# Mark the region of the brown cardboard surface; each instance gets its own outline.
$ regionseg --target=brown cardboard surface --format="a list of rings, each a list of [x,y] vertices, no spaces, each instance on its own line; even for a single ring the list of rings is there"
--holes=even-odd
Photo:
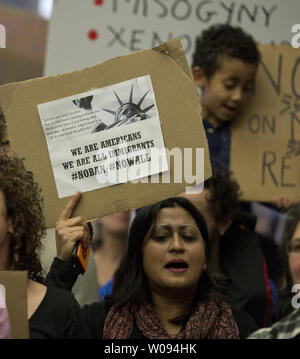
[[[40,185],[42,189],[47,226],[53,227],[59,214],[70,198],[58,198],[47,147],[41,123],[37,109],[37,105],[49,101],[62,98],[87,91],[93,88],[99,88],[149,74],[151,78],[156,99],[165,145],[169,149],[176,147],[181,149],[188,148],[204,148],[205,158],[205,179],[211,175],[210,162],[206,138],[202,123],[201,110],[198,92],[195,86],[179,39],[173,39],[156,48],[138,52],[114,59],[92,67],[66,74],[46,77],[5,85],[0,88],[0,105],[7,122],[9,136],[13,150],[18,154],[24,157],[26,168],[33,172],[36,180]],[[183,192],[186,186],[192,186],[185,182],[183,177],[183,183],[157,183],[128,183],[116,185],[84,193],[74,215],[81,215],[88,219],[92,219],[116,212],[138,208]],[[171,160],[170,170],[172,179],[175,170]],[[193,168],[195,168],[195,156],[193,156]]]
[[[1,57],[7,50],[12,51],[22,59],[22,56],[30,57],[43,63],[46,47],[46,40],[48,28],[48,21],[30,11],[25,11],[15,7],[1,4],[0,7],[0,23],[6,27],[6,49],[1,49]]]
[[[259,67],[257,76],[255,93],[243,111],[232,125],[231,156],[231,168],[243,191],[243,196],[245,200],[270,201],[275,195],[282,195],[291,199],[300,193],[300,50],[287,46],[260,45],[260,50],[262,54],[262,63]]]
[[[6,293],[6,305],[9,313],[11,330],[11,339],[29,339],[29,329],[27,317],[27,271],[0,271],[0,284],[4,285]]]
[[[27,80],[32,78],[41,76],[43,73],[43,61],[29,56],[22,56],[8,49],[1,49],[0,64],[0,84],[5,84],[10,82]]]
[[[23,11],[10,6],[0,5],[0,23],[6,27],[6,48],[2,48],[0,51],[0,84],[3,84],[16,81],[21,81],[37,77],[42,76],[44,63],[46,41],[47,37],[48,22],[37,15],[27,11]]]

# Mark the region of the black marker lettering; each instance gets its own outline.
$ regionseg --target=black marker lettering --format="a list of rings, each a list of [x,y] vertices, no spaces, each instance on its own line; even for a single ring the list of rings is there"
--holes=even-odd
[[[278,68],[277,73],[277,80],[276,84],[272,76],[268,70],[265,64],[261,61],[261,65],[263,69],[264,69],[266,74],[270,80],[277,94],[280,95],[281,91],[281,83],[282,65],[282,59],[283,57],[281,53],[279,56]]]
[[[196,15],[199,20],[206,23],[210,22],[211,18],[216,14],[216,11],[207,11],[204,13],[206,14],[202,14],[202,8],[206,5],[211,4],[211,1],[209,0],[205,1],[203,1],[198,4],[195,11],[196,11]],[[203,16],[204,15],[205,15],[205,17]]]
[[[285,183],[284,181],[284,177],[286,170],[291,168],[291,167],[286,165],[285,163],[286,159],[288,159],[289,158],[285,156],[282,158],[281,175],[281,186],[284,187],[294,187],[297,185],[294,183]]]
[[[294,123],[295,124],[294,120],[300,124],[300,120],[293,111],[291,114],[291,140],[293,141],[297,140],[295,138],[295,127]]]
[[[168,8],[160,1],[162,0],[154,0],[154,2],[155,2],[162,7],[162,14],[161,12],[158,16],[159,18],[163,18],[167,16],[168,12]]]
[[[110,26],[108,26],[108,30],[110,30],[114,36],[114,37],[107,45],[107,46],[111,46],[116,42],[118,41],[122,46],[127,47],[127,46],[126,42],[122,40],[121,35],[124,33],[125,29],[123,26],[118,32],[113,28]]]
[[[135,4],[133,12],[135,14],[139,13],[138,12],[139,6],[141,1],[142,1],[143,5],[143,16],[147,16],[148,12],[148,2],[147,2],[148,0],[136,0],[135,3]]]
[[[263,6],[262,5],[262,9],[266,17],[265,26],[268,27],[270,23],[270,15],[277,9],[277,5],[273,5],[269,11]]]
[[[172,7],[171,8],[171,14],[175,19],[180,20],[186,20],[191,15],[192,11],[192,7],[188,0],[176,0]],[[185,8],[185,10],[181,16],[177,14],[179,13],[178,8],[181,4],[185,6],[181,6],[181,8]]]
[[[278,183],[274,174],[272,171],[271,167],[276,161],[276,153],[272,151],[266,151],[263,153],[262,168],[262,185],[265,185],[266,170],[267,168],[273,181],[276,186],[278,186]]]
[[[254,114],[248,121],[248,127],[251,133],[256,134],[260,132],[264,134],[270,132],[275,135],[276,129],[276,119],[274,115],[270,120],[267,116],[264,115],[263,114],[261,118],[259,114]]]
[[[229,24],[231,23],[233,12],[234,9],[236,4],[233,2],[232,1],[230,7],[228,7],[222,2],[220,2],[220,4],[227,12],[228,10],[228,14],[227,21],[225,21]]]
[[[256,4],[254,7],[254,9],[252,15],[249,10],[246,6],[247,5],[242,4],[239,9],[237,17],[239,23],[242,22],[242,13],[244,12],[248,15],[249,19],[253,22],[255,22],[257,15],[258,8]]]
[[[145,30],[133,30],[131,36],[130,45],[129,47],[131,51],[137,51],[142,50],[142,47],[140,48],[135,47],[136,42],[137,43],[141,43],[142,41],[135,36],[140,33],[141,34],[145,34]]]
[[[264,134],[268,132],[267,129],[273,134],[275,134],[276,128],[276,119],[274,115],[270,120],[267,116],[263,115],[262,120],[263,118],[262,124],[263,122],[263,132]]]
[[[294,96],[298,98],[300,97],[300,93],[298,93],[295,87],[296,71],[297,73],[298,66],[300,62],[300,57],[298,57],[293,68],[291,79],[291,86]]]
[[[117,12],[118,8],[118,0],[113,0],[112,4],[113,6],[113,12]]]
[[[259,132],[260,128],[260,119],[259,115],[255,114],[248,120],[248,127],[251,133],[256,134]]]

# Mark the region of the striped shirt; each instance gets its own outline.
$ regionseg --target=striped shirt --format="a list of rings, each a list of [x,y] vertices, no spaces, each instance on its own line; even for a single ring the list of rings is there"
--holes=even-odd
[[[270,328],[264,328],[257,331],[251,334],[247,339],[300,339],[300,308],[296,309],[291,313],[280,321],[276,323]]]

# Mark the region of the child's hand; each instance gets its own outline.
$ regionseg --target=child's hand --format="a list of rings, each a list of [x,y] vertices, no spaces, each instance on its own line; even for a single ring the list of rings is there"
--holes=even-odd
[[[57,257],[65,261],[71,261],[71,257],[72,251],[77,241],[81,241],[84,248],[89,247],[90,243],[90,231],[87,222],[81,217],[77,217],[71,218],[73,211],[80,199],[81,194],[79,190],[76,193],[67,204],[60,216],[56,224],[56,237]]]
[[[293,199],[291,199],[280,195],[273,197],[273,198],[271,202],[273,204],[279,209],[283,210],[287,210],[292,206],[296,204],[296,203],[300,201],[300,193]]]

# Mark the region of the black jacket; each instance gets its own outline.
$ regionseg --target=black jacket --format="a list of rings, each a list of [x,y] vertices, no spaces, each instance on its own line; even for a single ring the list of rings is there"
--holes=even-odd
[[[230,227],[221,238],[220,246],[221,264],[222,269],[228,278],[228,290],[226,294],[226,299],[229,305],[234,308],[243,310],[253,317],[259,326],[261,326],[266,308],[267,294],[264,269],[264,261],[262,251],[256,236],[250,229],[255,225],[255,221],[249,215],[239,213]]]

